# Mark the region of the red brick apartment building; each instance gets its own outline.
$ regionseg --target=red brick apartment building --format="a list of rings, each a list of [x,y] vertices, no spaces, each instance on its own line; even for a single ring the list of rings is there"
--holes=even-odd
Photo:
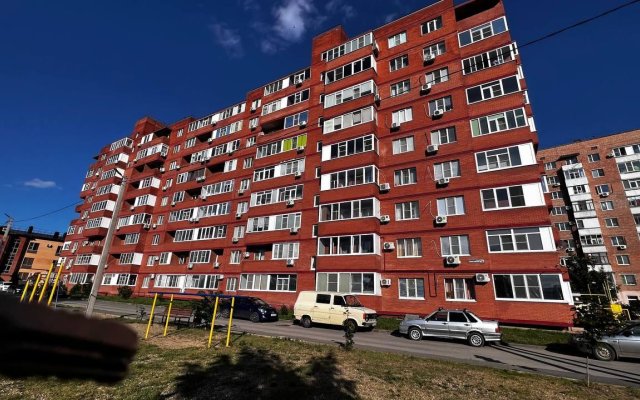
[[[167,126],[147,117],[137,122],[131,135],[102,149],[89,169],[81,194],[80,218],[71,221],[64,253],[68,284],[91,282],[120,189],[126,191],[100,292],[115,293],[119,285],[131,285],[138,296],[159,290],[191,294],[201,290],[257,296],[273,303],[293,305],[300,290],[340,291],[358,294],[363,302],[382,314],[427,313],[440,306],[472,309],[481,316],[517,324],[570,326],[572,298],[566,275],[560,267],[548,209],[541,182],[542,169],[535,157],[538,141],[516,44],[511,39],[502,1],[475,0],[455,7],[452,0],[443,0],[352,39],[339,26],[313,38],[310,66],[251,91],[242,102],[199,119],[188,118]],[[123,188],[117,170],[128,178]]]
[[[636,279],[640,276],[640,241],[638,236],[640,231],[640,129],[544,149],[538,153],[538,159],[544,164],[548,186],[552,200],[551,219],[559,232],[562,257],[575,254],[591,257],[594,266],[611,273],[613,281],[618,288],[619,301],[626,304],[640,300],[640,290]]]

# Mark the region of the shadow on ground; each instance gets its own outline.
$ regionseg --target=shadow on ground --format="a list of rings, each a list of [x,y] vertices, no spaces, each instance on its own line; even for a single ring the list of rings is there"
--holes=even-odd
[[[178,377],[174,392],[165,394],[165,398],[210,399],[288,399],[293,398],[316,399],[359,399],[354,382],[343,377],[338,366],[336,358],[331,351],[305,365],[295,366],[285,363],[280,357],[265,350],[260,350],[244,347],[236,356],[221,355],[216,361],[205,366],[193,363],[187,363],[183,374]]]

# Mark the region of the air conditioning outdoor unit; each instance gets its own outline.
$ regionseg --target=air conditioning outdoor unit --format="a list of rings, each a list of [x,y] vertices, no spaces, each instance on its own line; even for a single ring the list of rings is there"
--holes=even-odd
[[[218,268],[220,267],[220,263],[218,262],[214,262],[214,268]]]
[[[155,229],[157,228],[157,224],[152,224],[152,228]]]
[[[395,248],[395,244],[392,242],[384,242],[383,247],[384,250],[394,250]]]
[[[214,139],[212,138],[208,138],[207,142],[210,143],[212,143]]]
[[[232,241],[233,243],[237,243],[239,240],[239,238],[234,236],[233,238],[232,236]]]
[[[239,196],[240,195],[244,194],[245,190],[243,189],[239,189],[238,192]]]
[[[450,183],[450,179],[448,178],[443,178],[436,180],[436,184],[442,186],[448,185]]]
[[[381,99],[381,96],[379,94],[375,94],[374,99],[374,100],[376,103],[380,103]]]
[[[295,260],[293,259],[287,259],[286,264],[288,266],[293,266],[295,262]]]
[[[131,206],[130,209],[131,211],[135,210],[135,206]]]
[[[613,158],[615,157],[615,153],[613,152],[611,152],[607,154],[606,157],[609,158]]]
[[[194,265],[193,263],[189,263],[188,265],[188,269],[192,269]]]
[[[201,182],[205,180],[205,177],[203,176],[201,176],[197,178],[196,179],[197,182]]]
[[[150,279],[155,279],[155,274],[151,274],[149,275]]]
[[[299,125],[301,128],[305,128],[307,125],[307,121],[301,121]]]
[[[250,110],[251,112],[255,112],[257,110],[257,106],[256,105],[252,105]]]
[[[201,194],[200,197],[202,200],[206,200],[207,197],[206,194]]]
[[[295,202],[293,199],[289,199],[286,204],[288,205],[286,206],[294,206]]]
[[[294,79],[294,84],[298,86],[302,84],[303,81],[301,80],[303,79],[297,78]]]
[[[608,192],[603,192],[599,195],[602,197],[607,197],[611,194]]]
[[[430,153],[436,153],[438,151],[439,147],[439,145],[437,144],[427,145],[427,152]]]
[[[143,228],[147,230],[151,228],[151,225],[149,223],[145,223],[143,226]]]
[[[571,205],[567,205],[566,207],[565,205],[565,210],[572,210],[572,206]]]
[[[400,124],[395,122],[391,124],[391,130],[396,130],[400,128]]]
[[[426,63],[434,61],[436,57],[436,55],[430,52],[425,54],[424,53],[423,60]]]
[[[191,222],[197,222],[199,221],[199,217],[193,217],[188,220]]]
[[[421,91],[422,93],[426,93],[430,91],[432,87],[432,85],[431,83],[421,84]]]
[[[475,278],[476,282],[483,283],[491,282],[490,281],[490,275],[487,273],[476,273]]]
[[[433,111],[432,118],[437,118],[441,117],[444,113],[444,110],[442,109],[437,109]]]
[[[164,186],[162,189],[163,191],[167,191],[168,187]]]
[[[251,254],[250,252],[244,252],[244,258],[249,258]]]
[[[447,216],[443,215],[437,215],[435,218],[435,223],[439,225],[443,225],[447,223]]]
[[[390,188],[391,188],[389,183],[382,183],[380,184],[379,185],[379,191],[381,192],[385,192],[390,190]]]
[[[303,172],[304,171],[298,170],[295,173],[295,177],[298,178],[302,176]]]
[[[379,53],[379,48],[376,42],[374,41],[372,44],[372,52],[376,57]]]
[[[237,219],[241,218],[242,214],[241,212],[237,212],[235,215],[235,216]]]
[[[298,152],[304,152],[305,148],[305,146],[298,146],[297,149]]]
[[[178,164],[176,167],[176,170],[180,170],[181,168],[180,164],[179,166]]]
[[[290,233],[293,234],[297,234],[299,230],[299,228],[297,227],[294,227],[290,228]]]
[[[451,265],[459,265],[460,263],[460,257],[458,256],[446,256],[445,259],[446,264]]]
[[[174,201],[172,201],[171,206],[174,207],[175,207],[177,203]]]
[[[381,279],[380,284],[382,285],[380,286],[384,286],[386,287],[391,286],[391,279]]]
[[[567,247],[566,250],[568,252],[574,252],[575,250],[575,248],[571,247]]]
[[[163,173],[165,172],[165,168],[164,167],[160,167],[159,170],[162,174]]]
[[[380,222],[382,223],[386,223],[390,222],[390,216],[388,215],[381,215],[380,218]]]
[[[619,245],[617,246],[619,250],[626,250],[627,248],[627,246],[625,245]]]
[[[562,185],[559,183],[555,183],[551,186],[554,187],[559,187]]]

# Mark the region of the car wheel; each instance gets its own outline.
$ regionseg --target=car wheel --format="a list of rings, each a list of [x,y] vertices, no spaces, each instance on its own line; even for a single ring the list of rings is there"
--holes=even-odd
[[[416,327],[413,327],[408,330],[408,338],[415,341],[418,341],[422,339],[422,333],[420,329]]]
[[[468,336],[468,344],[474,347],[481,347],[484,345],[485,341],[484,336],[478,333],[473,333]]]
[[[309,328],[312,326],[312,322],[309,316],[303,316],[300,321],[301,326],[305,328]]]
[[[344,322],[344,325],[345,329],[352,333],[355,333],[357,330],[358,326],[356,322],[354,320],[350,319]]]
[[[230,309],[226,308],[222,310],[221,311],[220,315],[224,318],[229,318],[230,314]]]
[[[610,361],[615,360],[616,356],[614,349],[610,346],[602,343],[598,343],[594,350],[594,355],[598,360],[605,361]]]
[[[255,323],[260,321],[260,318],[258,313],[256,312],[252,312],[249,316],[250,321],[251,321]]]

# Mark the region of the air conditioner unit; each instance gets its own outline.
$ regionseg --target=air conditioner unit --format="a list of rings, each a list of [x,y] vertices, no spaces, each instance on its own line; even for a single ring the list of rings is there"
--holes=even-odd
[[[394,250],[395,248],[395,244],[392,242],[384,242],[383,247],[384,250]]]
[[[301,170],[297,170],[294,175],[297,178],[301,177],[303,173],[303,171]]]
[[[613,158],[615,157],[615,153],[613,152],[611,152],[607,154],[606,157],[609,158]]]
[[[250,252],[244,252],[244,258],[249,258],[251,254]]]
[[[207,142],[210,143],[212,143],[214,139],[211,137],[212,138],[208,138]]]
[[[396,130],[400,128],[400,124],[395,122],[391,124],[391,130]]]
[[[446,256],[445,259],[446,264],[451,265],[459,265],[460,263],[460,257],[458,256]]]
[[[435,223],[439,225],[443,225],[447,223],[447,216],[443,215],[437,215],[434,220],[435,220]]]
[[[382,223],[386,223],[390,222],[390,216],[388,215],[381,215],[380,218],[380,222]]]
[[[483,283],[491,282],[490,281],[490,275],[487,273],[477,273],[476,272],[475,277],[476,282]]]
[[[143,225],[143,228],[147,230],[150,229],[151,225],[148,223],[147,223]]]
[[[431,83],[421,84],[421,91],[422,93],[426,93],[430,91],[432,87],[432,85]]]
[[[240,195],[244,194],[245,190],[243,189],[239,189],[238,192],[239,196]]]
[[[181,168],[182,167],[178,164],[176,167],[176,170],[180,170]]]
[[[218,262],[214,262],[214,268],[218,268],[220,267],[220,263]]]
[[[135,210],[135,206],[131,206],[130,209],[131,211]]]
[[[572,206],[571,205],[567,205],[566,207],[565,205],[565,210],[572,210]]]
[[[382,192],[389,191],[390,189],[391,188],[389,183],[383,183],[379,184],[379,191]]]
[[[290,228],[290,233],[293,234],[297,234],[299,230],[299,228],[297,227],[294,227]]]
[[[155,229],[157,228],[157,224],[152,224],[152,228]]]
[[[229,148],[226,153],[230,155],[232,155],[234,153],[234,149],[233,148]]]
[[[207,195],[205,194],[200,194],[200,198],[203,200],[206,200],[207,199]]]
[[[239,240],[239,238],[235,236],[233,238],[232,236],[232,241],[233,243],[237,243]]]
[[[559,183],[555,183],[551,186],[554,187],[559,187],[562,185]]]
[[[266,134],[264,132],[260,132],[259,131],[258,136],[263,136]]]
[[[257,106],[256,105],[252,105],[250,109],[251,112],[255,112],[257,110]]]
[[[442,109],[435,109],[432,114],[432,118],[437,118],[441,117],[444,113],[444,110]]]
[[[293,199],[288,199],[286,205],[289,206],[294,206],[295,202]]]
[[[371,49],[372,47],[372,52],[376,57],[379,53],[379,48],[376,42],[374,41],[372,44]]]
[[[235,215],[235,216],[237,219],[241,218],[242,214],[241,212],[237,212]]]
[[[568,224],[570,226],[574,226],[577,224],[573,221],[569,221]]]
[[[86,246],[90,243],[88,241],[84,241],[83,244],[83,246]]]
[[[164,186],[162,189],[163,191],[167,191],[168,187]]]
[[[193,217],[188,220],[191,222],[199,222],[199,217]]]
[[[162,174],[163,173],[165,172],[165,168],[164,167],[160,167],[159,170]]]
[[[627,248],[627,246],[625,245],[619,245],[616,247],[620,250],[626,250]]]
[[[380,284],[382,285],[380,286],[384,286],[386,287],[391,286],[391,279],[381,279]]]
[[[602,192],[601,194],[600,192],[600,197],[607,197],[611,194],[608,192]]]
[[[439,145],[437,144],[427,145],[427,152],[430,153],[436,153],[438,151],[439,147]]]
[[[188,269],[192,269],[194,265],[193,263],[189,263],[188,265]]]
[[[155,274],[151,274],[149,275],[150,279],[155,279]]]
[[[436,184],[442,186],[448,185],[450,182],[450,178],[442,178],[437,180],[436,179]]]
[[[197,178],[196,179],[197,182],[201,182],[205,180],[205,177],[203,176],[201,176]]]
[[[303,79],[297,78],[294,79],[294,84],[298,86],[302,84],[303,81],[301,80]]]
[[[295,262],[295,260],[293,259],[287,259],[286,261],[286,265],[289,266],[293,266]]]
[[[575,248],[571,247],[567,247],[566,250],[568,252],[574,252],[575,250]]]
[[[425,54],[424,53],[423,60],[426,63],[434,61],[436,57],[436,55],[430,52]]]
[[[379,94],[375,94],[374,99],[374,100],[376,103],[380,103],[381,99],[381,96]]]
[[[171,206],[174,207],[175,207],[177,203],[174,201],[172,201]]]
[[[304,152],[305,148],[305,146],[298,146],[297,149],[298,152]]]

